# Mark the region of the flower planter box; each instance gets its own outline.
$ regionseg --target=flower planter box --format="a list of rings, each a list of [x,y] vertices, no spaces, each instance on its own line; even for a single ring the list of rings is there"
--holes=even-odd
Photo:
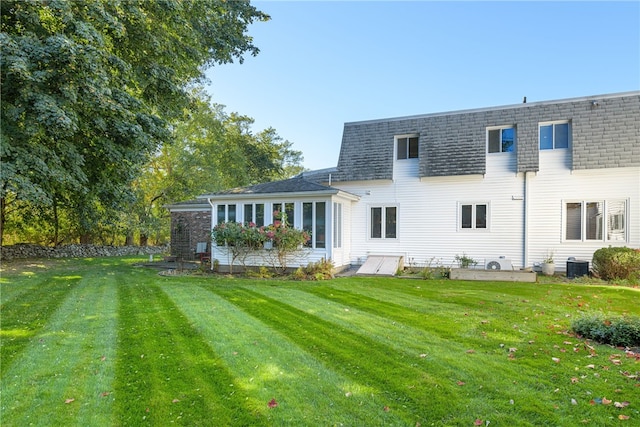
[[[455,280],[467,280],[490,281],[530,282],[534,284],[537,280],[537,275],[534,271],[516,270],[489,270],[473,269],[455,268],[451,270],[450,279]]]

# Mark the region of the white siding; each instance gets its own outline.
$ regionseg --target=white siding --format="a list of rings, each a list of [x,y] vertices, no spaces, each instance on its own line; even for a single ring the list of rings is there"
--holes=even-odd
[[[483,264],[487,259],[505,256],[513,261],[514,266],[521,266],[523,255],[523,179],[510,170],[511,156],[496,159],[497,164],[490,167],[486,176],[467,176],[428,178],[422,179],[406,177],[392,181],[376,181],[345,183],[340,188],[362,196],[361,201],[354,208],[352,223],[352,262],[358,264],[363,262],[369,254],[405,255],[405,263],[427,264],[433,261],[448,266],[455,266],[454,256],[466,254]],[[369,210],[376,206],[398,206],[398,234],[396,239],[373,239],[369,237],[370,225]],[[465,203],[487,203],[489,207],[489,228],[485,230],[459,230],[458,204]]]
[[[368,255],[404,255],[406,263],[426,264],[433,260],[443,265],[455,266],[454,256],[465,254],[483,263],[489,259],[504,256],[512,261],[514,268],[529,266],[542,261],[549,250],[554,250],[557,268],[564,271],[568,256],[590,261],[594,251],[614,243],[604,242],[567,242],[562,239],[562,223],[563,201],[568,199],[593,200],[626,199],[628,204],[627,213],[628,241],[616,245],[636,247],[640,246],[640,168],[624,168],[572,171],[567,168],[569,152],[548,150],[540,153],[540,172],[527,174],[515,173],[515,154],[487,156],[487,175],[441,177],[420,179],[412,177],[411,170],[398,170],[394,181],[365,181],[340,183],[340,188],[361,196],[361,201],[354,203],[351,221],[351,263],[362,264]],[[378,206],[398,206],[397,239],[370,239],[370,208]],[[489,203],[489,224],[486,230],[460,230],[458,204],[462,203]],[[525,240],[525,202],[528,203],[528,234]],[[345,238],[349,230],[345,225]]]
[[[561,153],[551,150],[540,152],[540,172],[529,177],[530,214],[529,219],[529,263],[540,262],[550,250],[554,251],[556,267],[561,270],[565,270],[567,257],[590,261],[594,252],[602,247],[617,246],[640,247],[640,168],[618,168],[571,171],[563,167],[566,158]],[[601,201],[622,199],[627,201],[627,242],[591,241],[567,241],[563,239],[563,220],[564,202],[569,201]]]

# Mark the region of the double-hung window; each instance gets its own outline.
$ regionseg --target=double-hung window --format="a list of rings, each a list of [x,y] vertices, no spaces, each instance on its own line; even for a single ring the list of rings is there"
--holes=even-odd
[[[397,145],[397,159],[401,160],[417,158],[419,157],[419,146],[418,142],[419,138],[418,136],[405,136],[403,137],[396,137]]]
[[[626,200],[586,200],[582,201],[568,201],[564,203],[564,239],[567,241],[591,241],[624,242],[627,240],[626,224],[627,224],[627,204]]]
[[[377,206],[375,207],[371,207],[370,212],[370,238],[375,239],[391,239],[397,237],[397,206]]]
[[[302,205],[303,230],[310,234],[311,238],[306,244],[307,247],[318,248],[326,248],[326,202],[304,202]]]
[[[569,147],[570,136],[571,128],[569,122],[561,122],[540,124],[539,129],[539,146],[540,150],[561,149],[565,149]]]
[[[476,229],[480,230],[489,228],[488,227],[489,204],[485,202],[480,203],[459,203],[458,219],[459,217],[458,226],[460,230],[469,230]]]
[[[516,141],[515,127],[500,127],[500,128],[487,129],[487,145],[488,153],[501,153],[514,152]]]
[[[236,205],[234,204],[224,205],[226,204],[218,204],[217,207],[217,224],[228,222],[237,222],[236,215]]]

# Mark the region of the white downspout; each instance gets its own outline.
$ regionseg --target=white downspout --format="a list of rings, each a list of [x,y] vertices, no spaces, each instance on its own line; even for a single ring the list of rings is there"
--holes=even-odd
[[[206,198],[211,207],[211,226],[210,228],[212,232],[215,225],[214,204],[210,198]],[[209,259],[210,269],[212,270],[214,269],[213,262],[214,256],[213,258],[214,250],[213,252],[214,242],[212,237],[210,233],[210,261]]]
[[[529,204],[528,200],[529,196],[529,183],[527,179],[528,171],[524,171],[524,179],[523,190],[524,194],[523,201],[524,205],[523,209],[524,219],[523,254],[523,268],[527,268],[529,263],[528,261],[529,253]]]

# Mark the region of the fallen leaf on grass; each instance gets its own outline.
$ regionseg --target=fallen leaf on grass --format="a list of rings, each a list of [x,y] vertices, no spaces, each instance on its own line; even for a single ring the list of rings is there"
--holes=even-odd
[[[278,406],[278,404],[274,397],[268,403],[268,407],[270,408],[274,408]]]
[[[466,383],[462,381],[458,381],[457,384],[459,386],[464,386]]]
[[[109,395],[111,393],[109,392],[102,392],[101,395],[101,397],[105,397]]]
[[[480,419],[476,419],[474,423],[475,426],[479,426],[483,424],[483,421]]]
[[[577,399],[572,398],[571,400],[571,404],[573,405],[577,405],[578,404],[576,400]]]
[[[571,383],[574,384],[575,384],[579,382],[579,379],[576,377],[572,377],[571,379]]]
[[[390,407],[388,406],[384,406],[383,409],[385,412],[389,412],[390,411]]]
[[[101,358],[101,361],[105,361],[106,360],[106,356],[103,355]]]
[[[621,420],[627,420],[631,417],[630,416],[621,414],[617,417]]]
[[[75,401],[75,399],[73,398],[69,398],[65,400],[65,404],[69,404]]]
[[[610,400],[606,399],[606,397],[603,397],[602,402],[602,404],[607,405],[611,404],[613,402]]]
[[[553,361],[556,363],[559,363],[560,361],[560,359],[555,357],[553,357],[552,360]]]
[[[614,402],[614,406],[618,408],[623,408],[629,405],[631,403],[627,401],[623,401],[625,402]]]

